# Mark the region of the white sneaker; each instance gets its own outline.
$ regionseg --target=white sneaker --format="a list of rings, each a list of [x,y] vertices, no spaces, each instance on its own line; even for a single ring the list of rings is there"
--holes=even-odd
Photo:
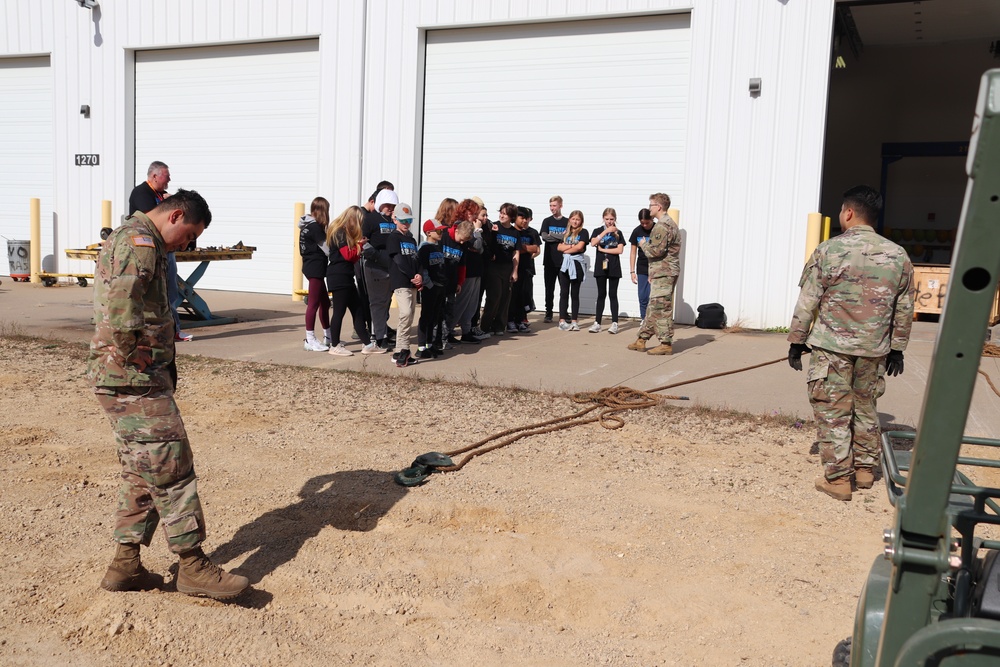
[[[367,355],[381,353],[376,343],[373,341],[364,345],[361,350],[361,354]]]
[[[619,326],[618,322],[613,322],[610,326],[609,330],[609,334],[617,334],[619,331]]]
[[[570,330],[570,326],[568,323],[564,321],[560,321],[558,325],[558,328],[563,331],[566,331]]]
[[[601,324],[595,321],[588,330],[591,333],[599,333],[601,330]]]
[[[343,356],[341,357],[353,356],[354,353],[346,348],[342,342],[337,345],[328,349],[328,354],[336,356]]]
[[[317,340],[314,339],[310,341],[308,339],[304,341],[304,350],[307,351],[323,352],[328,350],[328,347],[324,345]]]
[[[577,322],[573,321],[569,326],[568,330],[571,331],[580,331],[580,327],[578,326]]]

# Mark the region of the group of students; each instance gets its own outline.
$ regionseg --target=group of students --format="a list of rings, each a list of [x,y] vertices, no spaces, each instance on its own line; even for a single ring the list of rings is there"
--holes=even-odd
[[[304,276],[308,279],[305,351],[325,351],[334,356],[353,356],[339,336],[346,312],[351,312],[355,337],[362,343],[361,354],[381,354],[393,351],[392,359],[401,368],[438,355],[457,344],[476,344],[492,336],[531,331],[527,315],[535,309],[532,286],[536,257],[542,253],[545,285],[545,322],[553,321],[555,288],[559,284],[559,329],[579,332],[580,289],[590,259],[584,254],[588,244],[596,249],[595,275],[598,291],[595,320],[588,331],[601,332],[605,300],[610,300],[611,334],[618,333],[618,285],[623,275],[621,259],[626,243],[613,208],[603,210],[603,224],[588,234],[582,212],[574,209],[567,218],[562,216],[562,197],[550,198],[550,213],[537,231],[531,227],[532,210],[509,203],[500,206],[497,221],[490,221],[486,207],[479,197],[443,200],[434,216],[422,224],[423,240],[419,246],[411,229],[414,219],[412,206],[400,202],[390,182],[381,182],[364,207],[350,206],[331,221],[328,200],[318,196],[300,222],[300,251]],[[638,287],[640,314],[644,318],[650,295],[647,257],[636,248],[648,238],[654,223],[648,209],[643,209],[631,235],[630,278]],[[418,294],[421,306],[416,335],[417,351],[413,355],[410,346]],[[399,315],[397,329],[388,326],[389,306],[395,297]],[[314,333],[317,315],[325,335],[321,342]]]

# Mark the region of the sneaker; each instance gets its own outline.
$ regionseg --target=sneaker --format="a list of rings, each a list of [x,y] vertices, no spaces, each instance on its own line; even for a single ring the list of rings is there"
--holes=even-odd
[[[387,348],[380,346],[377,342],[373,341],[368,344],[362,347],[361,353],[366,355],[375,354],[383,354],[387,352]]]
[[[459,338],[452,334],[450,334],[446,341],[452,345],[456,345],[460,344],[465,341],[461,338]]]
[[[460,343],[474,344],[478,344],[482,341],[470,332],[462,335],[460,339]]]
[[[570,325],[566,322],[561,320],[558,325],[558,328],[563,331],[567,331],[570,330]]]
[[[344,357],[353,356],[354,353],[346,348],[342,343],[338,343],[337,345],[329,348],[328,353],[331,355]]]
[[[311,351],[320,352],[327,351],[328,347],[324,345],[317,340],[310,340],[306,339],[303,346],[305,351]]]
[[[440,351],[442,351],[454,349],[454,345],[449,341],[445,341],[432,346],[432,347]]]
[[[516,324],[511,321],[507,323],[506,333],[516,333],[518,332],[518,328]]]
[[[492,333],[493,336],[499,336],[497,337],[503,336],[505,332],[501,329],[502,330],[497,330],[493,332]]]
[[[490,338],[491,334],[485,332],[478,328],[474,328],[472,331],[472,334],[477,340],[481,341]]]
[[[417,351],[416,355],[415,355],[417,359],[434,359],[435,355],[431,348],[422,348]]]
[[[601,330],[601,324],[595,321],[588,330],[591,333],[599,333]]]
[[[416,364],[417,360],[410,354],[409,350],[403,350],[396,359],[395,363],[397,367],[404,367]]]
[[[180,342],[188,342],[193,340],[193,335],[182,331],[175,331],[175,341]]]
[[[546,323],[551,323],[553,319],[553,317],[551,313],[547,313],[544,318],[543,322]]]
[[[571,331],[580,331],[580,327],[578,326],[577,322],[573,321],[569,326],[568,330]]]
[[[530,327],[528,323],[527,322],[523,322],[518,325],[518,332],[523,333],[531,332],[530,331]]]
[[[613,322],[610,327],[609,330],[609,334],[617,334],[619,331],[619,323],[617,322]]]

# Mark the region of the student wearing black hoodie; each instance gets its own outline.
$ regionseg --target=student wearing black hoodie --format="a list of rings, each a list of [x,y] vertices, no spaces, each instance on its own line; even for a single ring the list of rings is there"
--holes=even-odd
[[[412,208],[407,204],[399,203],[395,208],[392,217],[396,229],[386,237],[386,252],[389,258],[389,279],[399,312],[399,320],[397,328],[397,341],[393,358],[398,367],[404,367],[417,362],[410,354],[410,330],[416,310],[416,294],[422,283],[416,242],[409,229],[413,219]]]
[[[329,250],[326,240],[326,232],[329,219],[329,203],[324,197],[317,197],[311,202],[310,215],[305,215],[300,219],[299,250],[302,260],[302,271],[308,282],[308,293],[305,319],[306,329],[304,347],[305,351],[327,351],[331,343],[331,336],[329,316],[330,302],[326,286],[324,282],[327,272]],[[324,331],[324,341],[317,340],[314,330],[317,313]]]

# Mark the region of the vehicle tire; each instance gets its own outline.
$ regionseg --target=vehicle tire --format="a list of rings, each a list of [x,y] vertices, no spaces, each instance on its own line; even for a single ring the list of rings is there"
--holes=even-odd
[[[77,282],[80,287],[84,287],[84,288],[88,286],[88,282],[86,278],[81,277],[77,279]]]
[[[53,278],[43,278],[43,284],[45,287],[49,287],[53,286],[58,283],[57,279]]]
[[[850,665],[852,641],[852,637],[848,637],[837,644],[833,653],[832,662],[832,667],[849,667]]]

